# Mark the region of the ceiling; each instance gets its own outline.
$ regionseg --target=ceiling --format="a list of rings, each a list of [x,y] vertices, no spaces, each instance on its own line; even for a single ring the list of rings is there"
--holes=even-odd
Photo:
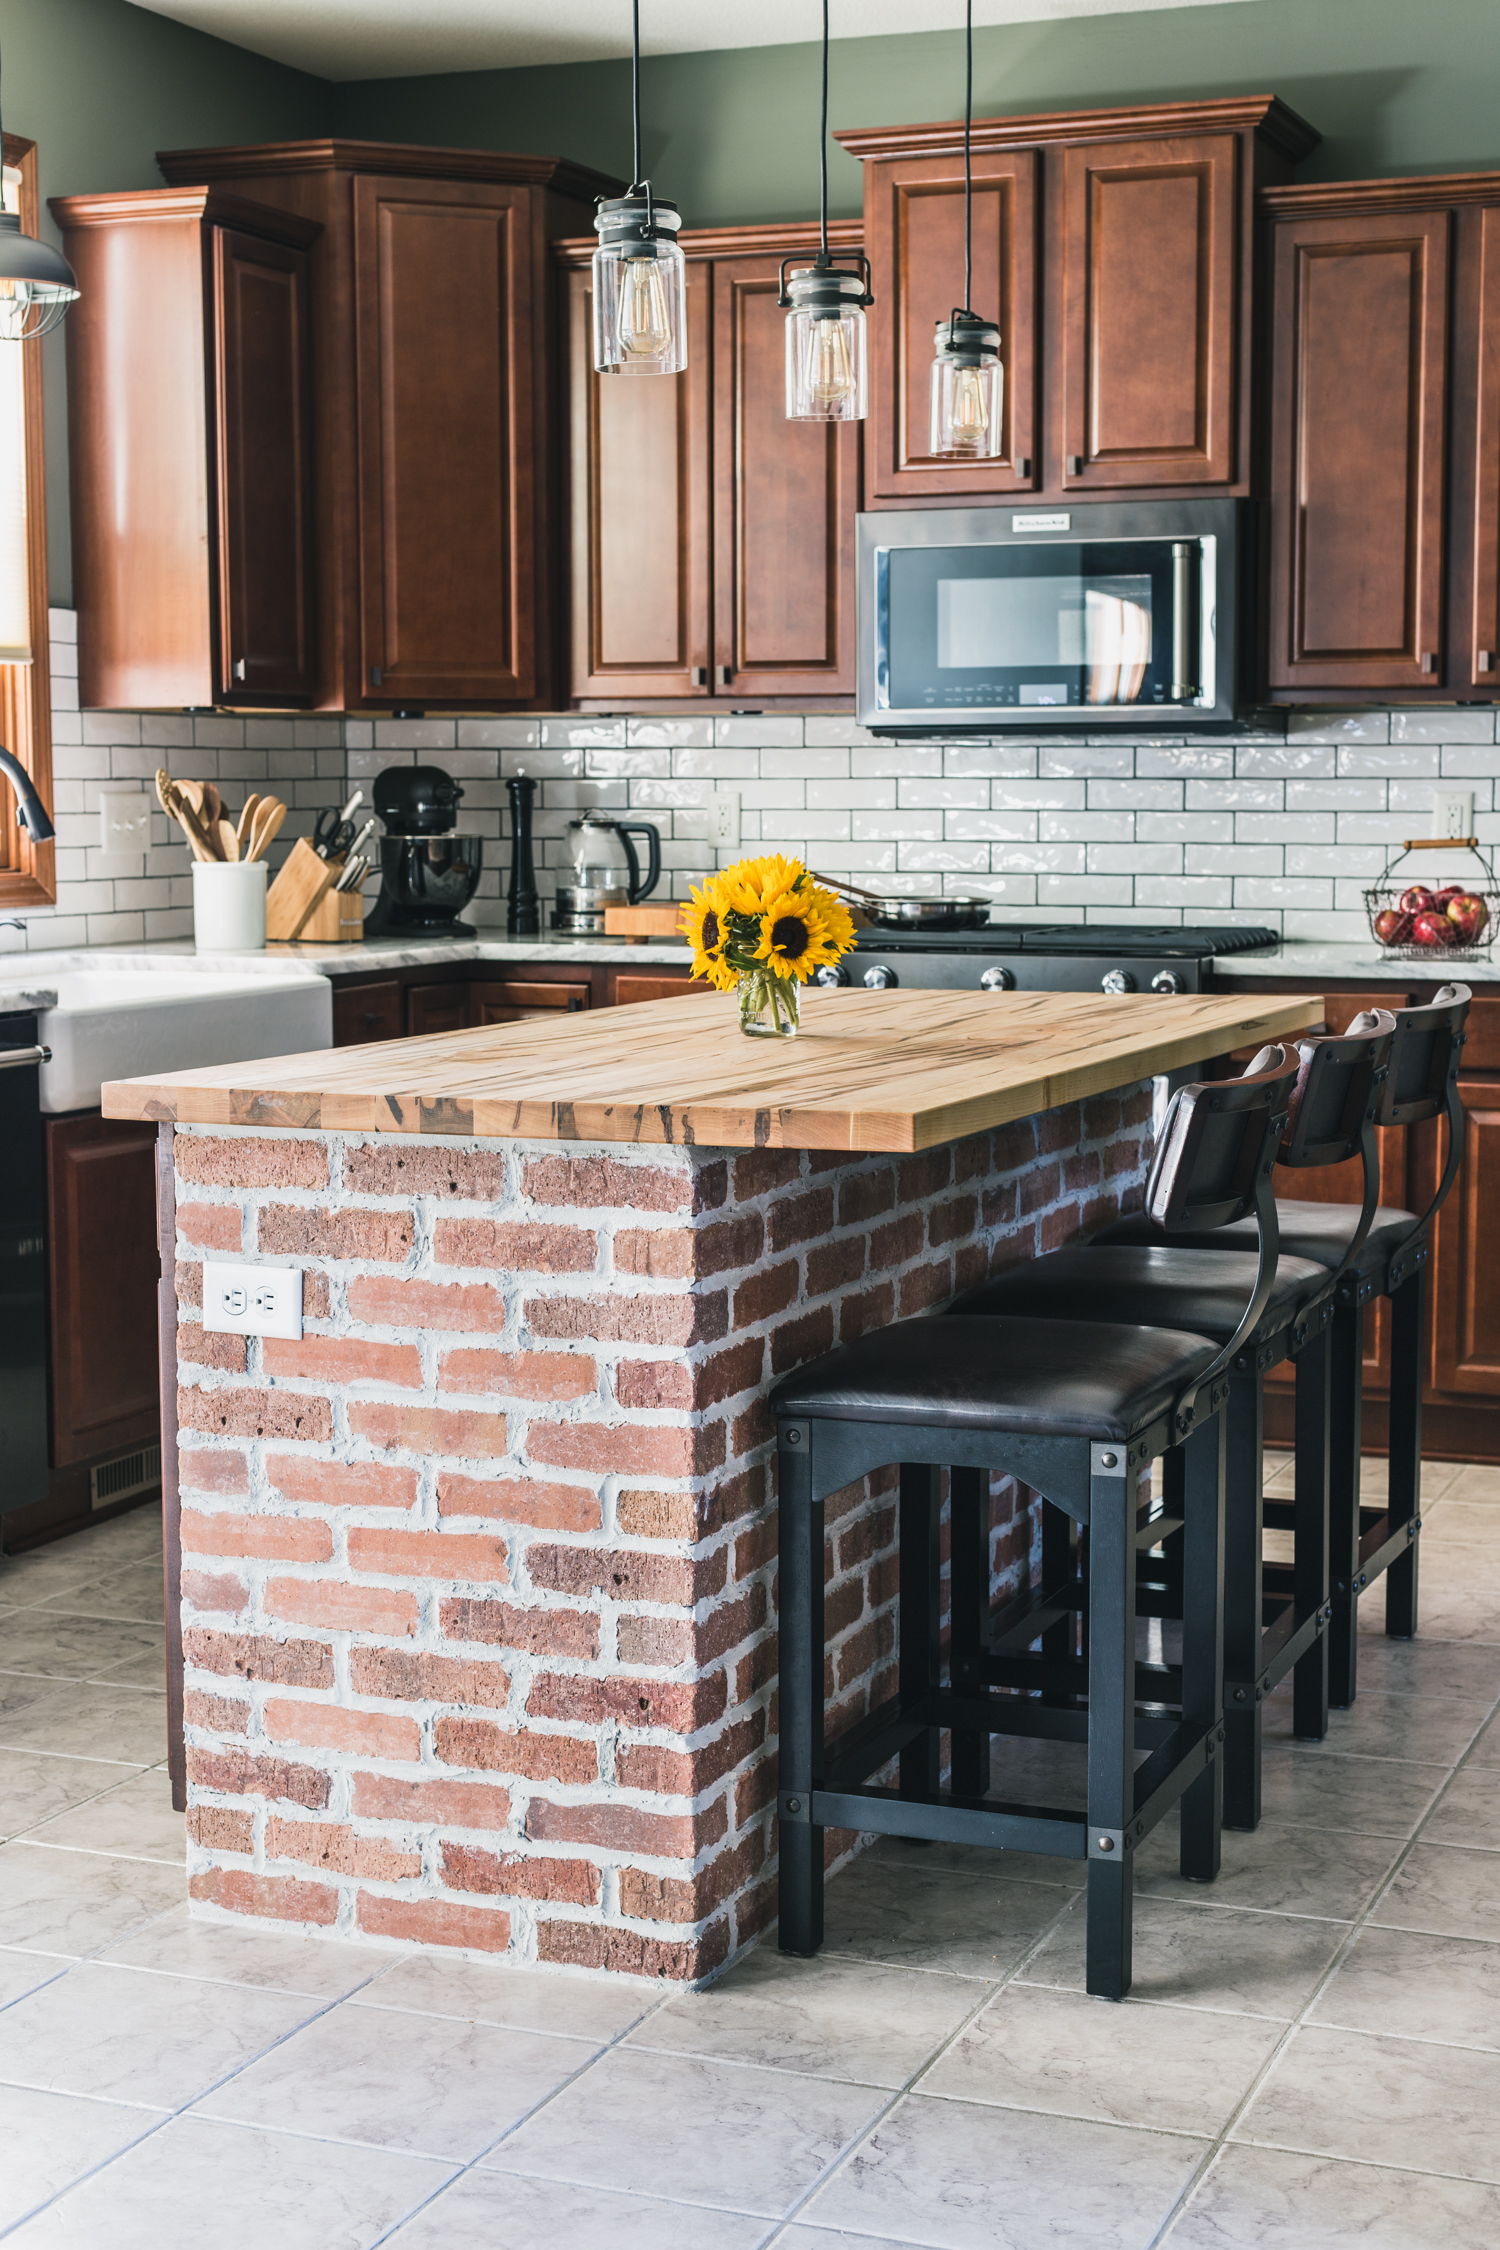
[[[133,0],[135,4],[305,71],[336,81],[584,61],[629,54],[629,0]],[[817,38],[820,25],[819,0],[759,0],[736,7],[719,0],[646,0],[642,12],[642,51],[661,54],[789,43]],[[964,0],[830,0],[830,28],[834,38],[962,28]],[[974,21],[981,26],[1133,12],[1164,4],[1164,0],[975,0]],[[1227,5],[1227,0],[1165,0],[1167,6]]]

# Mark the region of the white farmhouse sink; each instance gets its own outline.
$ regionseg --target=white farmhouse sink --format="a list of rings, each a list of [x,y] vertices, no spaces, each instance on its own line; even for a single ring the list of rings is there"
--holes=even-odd
[[[325,1048],[332,1042],[332,993],[327,978],[299,965],[217,968],[184,960],[144,962],[139,956],[113,961],[99,950],[87,953],[27,956],[24,968],[16,961],[17,980],[57,993],[57,1003],[38,1012],[38,1038],[52,1053],[39,1072],[41,1109],[53,1113],[99,1106],[102,1084],[115,1079]]]

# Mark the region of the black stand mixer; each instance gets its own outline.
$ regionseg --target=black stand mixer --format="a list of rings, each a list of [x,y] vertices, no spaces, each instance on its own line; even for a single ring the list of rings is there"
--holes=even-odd
[[[375,779],[372,805],[387,829],[380,846],[381,886],[376,904],[364,923],[365,936],[443,937],[475,935],[474,927],[457,919],[476,891],[482,868],[483,838],[458,832],[455,825],[462,786],[437,766],[389,767]]]

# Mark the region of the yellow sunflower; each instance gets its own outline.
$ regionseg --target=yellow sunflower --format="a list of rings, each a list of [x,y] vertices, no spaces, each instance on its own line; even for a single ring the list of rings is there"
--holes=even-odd
[[[826,939],[834,947],[836,958],[851,949],[856,941],[855,927],[845,902],[838,895],[815,883],[809,883],[798,895],[815,909],[822,924]]]
[[[723,959],[724,932],[722,925],[723,904],[719,879],[711,878],[700,888],[694,887],[690,902],[681,908],[680,927],[693,949],[691,972],[693,976],[706,978],[721,990],[733,989],[737,974]]]
[[[800,862],[778,854],[742,860],[720,877],[723,888],[723,905],[725,909],[752,915],[761,915],[768,900],[807,880],[806,871]]]
[[[809,895],[814,886],[787,890],[767,900],[761,919],[761,937],[755,953],[780,976],[805,982],[817,967],[837,959],[841,948],[831,936],[822,914]]]

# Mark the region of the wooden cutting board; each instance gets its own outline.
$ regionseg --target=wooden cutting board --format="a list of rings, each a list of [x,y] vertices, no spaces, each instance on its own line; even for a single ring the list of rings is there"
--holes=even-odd
[[[630,939],[663,938],[680,938],[682,934],[680,924],[681,906],[675,902],[653,905],[605,907],[605,936]]]
[[[1321,997],[818,991],[804,994],[802,1033],[793,1041],[752,1040],[739,1032],[734,995],[708,1000],[698,992],[644,1009],[587,1011],[514,1024],[116,1082],[103,1088],[104,1115],[194,1123],[505,1138],[910,1152],[1302,1029],[1323,1019]]]

